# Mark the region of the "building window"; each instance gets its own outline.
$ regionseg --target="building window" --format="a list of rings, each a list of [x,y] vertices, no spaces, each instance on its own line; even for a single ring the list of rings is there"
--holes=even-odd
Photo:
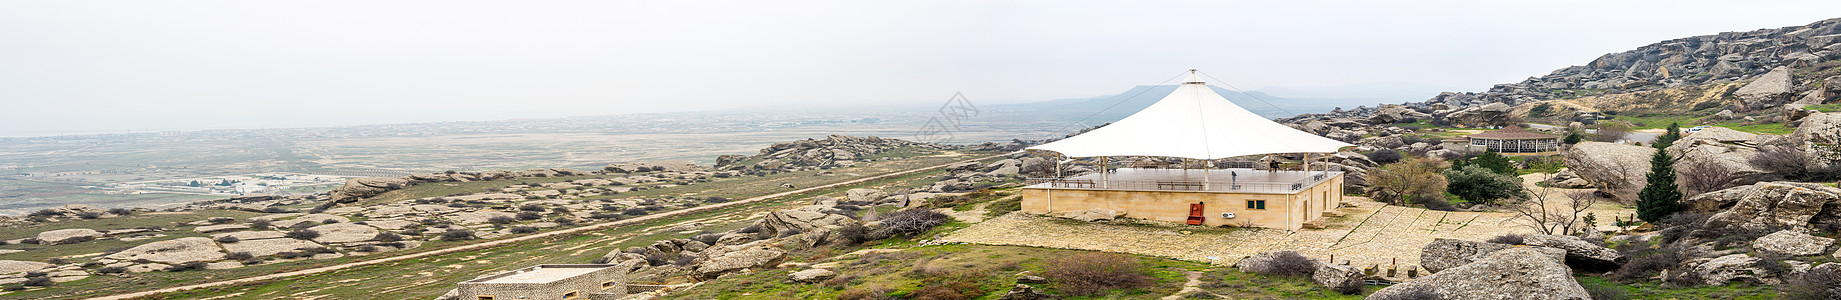
[[[1262,209],[1260,210],[1266,209],[1266,200],[1247,200],[1247,208],[1250,209]]]
[[[569,300],[580,299],[579,296],[579,292],[577,291],[571,291],[564,294],[563,297],[564,300]]]
[[[612,288],[616,285],[614,281],[607,281],[602,283],[601,284],[601,288],[604,290]]]
[[[494,296],[490,295],[479,295],[481,296],[477,296],[477,300],[494,300],[495,298]]]

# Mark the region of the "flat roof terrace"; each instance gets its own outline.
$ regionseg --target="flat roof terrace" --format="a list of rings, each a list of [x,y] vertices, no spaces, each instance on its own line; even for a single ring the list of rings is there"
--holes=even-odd
[[[604,265],[589,264],[585,265],[543,265],[507,272],[499,275],[468,281],[472,283],[502,283],[525,284],[535,284],[548,283],[580,276],[607,268],[613,265]]]
[[[1062,189],[1180,191],[1247,193],[1295,193],[1342,173],[1338,171],[1315,170],[1311,171],[1296,171],[1290,170],[1270,171],[1245,168],[1209,169],[1168,169],[1120,168],[1103,175],[1097,173],[1065,178],[1032,178],[1028,180],[1029,188]]]

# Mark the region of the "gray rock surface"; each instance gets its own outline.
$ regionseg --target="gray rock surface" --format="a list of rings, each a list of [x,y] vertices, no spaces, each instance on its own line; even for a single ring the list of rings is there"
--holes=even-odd
[[[223,259],[225,254],[217,243],[208,238],[200,237],[187,237],[170,240],[160,241],[144,244],[113,254],[106,256],[106,258],[128,261],[143,259],[155,262],[170,264],[179,264],[198,261],[210,261]]]
[[[251,226],[238,224],[223,224],[221,225],[213,225],[201,226],[194,228],[194,231],[202,233],[207,233],[238,230],[249,229]]]
[[[1778,67],[1759,77],[1733,93],[1748,110],[1759,110],[1787,102],[1794,91],[1793,81],[1791,79],[1791,69],[1787,67]]]
[[[1361,292],[1362,288],[1365,284],[1365,276],[1360,268],[1348,265],[1330,264],[1320,264],[1319,268],[1311,275],[1313,281],[1330,289],[1345,294],[1356,294]]]
[[[1704,230],[1728,230],[1732,229],[1759,230],[1773,229],[1804,230],[1811,228],[1811,221],[1826,222],[1841,221],[1841,210],[1836,209],[1834,203],[1841,200],[1841,189],[1820,184],[1792,182],[1763,182],[1755,184],[1730,188],[1694,196],[1683,201],[1684,206],[1694,211],[1715,212],[1708,220]]]
[[[78,228],[73,229],[64,229],[47,231],[39,233],[36,237],[41,245],[54,245],[74,243],[92,240],[103,236],[103,233],[92,229]]]
[[[1468,264],[1483,258],[1492,253],[1517,246],[1485,242],[1438,238],[1423,248],[1420,255],[1422,268],[1434,273]],[[1564,263],[1567,252],[1558,249],[1541,247],[1524,247],[1531,248],[1546,255],[1557,263]]]
[[[1545,247],[1560,249],[1566,251],[1565,260],[1568,265],[1584,270],[1608,271],[1614,269],[1629,260],[1617,251],[1593,244],[1573,236],[1534,234],[1529,234],[1524,237],[1524,243],[1530,246]]]
[[[790,273],[789,277],[796,282],[812,283],[823,281],[835,277],[836,273],[832,271],[824,269],[809,269]]]
[[[380,232],[378,229],[369,226],[350,223],[338,223],[318,226],[309,229],[321,234],[313,239],[315,242],[324,243],[347,243],[365,241],[375,238]]]
[[[1837,170],[1841,170],[1841,113],[1822,113],[1811,115],[1803,119],[1801,125],[1789,136],[1796,140],[1803,141],[1803,150],[1806,156],[1808,170],[1819,172]],[[1831,78],[1830,82],[1841,84],[1841,82]],[[1838,87],[1828,86],[1832,89]]]
[[[1593,299],[1572,276],[1571,270],[1541,252],[1524,246],[1494,252],[1475,262],[1388,287],[1371,294],[1369,298],[1388,299],[1416,288],[1428,289],[1439,295],[1439,299],[1550,299],[1583,300]]]
[[[274,255],[282,252],[295,251],[301,249],[316,247],[322,247],[322,245],[310,241],[288,238],[274,238],[270,239],[246,240],[235,243],[221,244],[228,252],[246,252],[258,257]]]
[[[783,210],[770,213],[763,219],[761,229],[769,234],[777,235],[781,232],[792,230],[803,232],[808,232],[820,229],[836,229],[853,224],[857,221],[840,215],[796,210]]]
[[[6,260],[0,260],[0,274],[5,274],[35,271],[55,266],[49,263],[30,261]]]
[[[1646,184],[1644,180],[1650,168],[1649,161],[1656,149],[1650,147],[1585,141],[1574,145],[1565,151],[1564,156],[1565,164],[1581,177],[1590,182],[1600,190],[1614,195],[1623,200],[1634,200],[1637,192]]]
[[[1031,286],[1024,284],[1017,284],[1010,290],[998,298],[1000,300],[1044,300],[1061,299],[1058,297],[1041,293],[1034,290]]]
[[[786,253],[781,251],[762,248],[751,248],[742,250],[727,252],[719,256],[710,258],[700,263],[693,269],[693,273],[700,278],[714,278],[723,274],[744,269],[760,268],[771,265],[783,257]]]
[[[1822,254],[1833,243],[1834,239],[1815,236],[1792,230],[1783,230],[1759,238],[1752,242],[1752,246],[1758,250],[1790,256],[1809,256]]]

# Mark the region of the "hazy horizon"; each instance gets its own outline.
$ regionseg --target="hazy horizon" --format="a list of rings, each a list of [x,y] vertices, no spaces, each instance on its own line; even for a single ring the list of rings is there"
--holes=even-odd
[[[1156,2],[1124,4],[1089,2],[984,3],[720,2],[344,2],[274,3],[268,2],[0,1],[0,38],[13,42],[0,50],[0,95],[8,109],[0,137],[138,131],[312,127],[569,117],[787,106],[930,105],[958,92],[986,103],[1011,103],[1109,95],[1137,85],[1150,85],[1195,67],[1239,88],[1322,96],[1370,95],[1396,97],[1454,87],[1472,92],[1588,62],[1601,55],[1673,38],[1800,25],[1832,17],[1841,3],[1810,1],[1747,3],[1700,1],[1651,3],[1576,1],[1511,2],[1415,1],[1376,3],[1279,3]],[[1426,87],[1388,90],[1387,85]]]

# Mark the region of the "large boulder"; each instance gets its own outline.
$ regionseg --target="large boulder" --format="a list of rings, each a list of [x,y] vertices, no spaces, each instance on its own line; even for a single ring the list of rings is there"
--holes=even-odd
[[[1758,110],[1767,108],[1787,102],[1794,93],[1794,88],[1790,68],[1780,66],[1754,80],[1754,81],[1735,91],[1733,95],[1737,97],[1745,108],[1751,110]]]
[[[1514,119],[1510,117],[1514,106],[1497,102],[1474,107],[1470,107],[1451,112],[1445,115],[1445,119],[1454,125],[1468,127],[1497,127],[1510,125],[1514,123]]]
[[[226,255],[217,243],[208,238],[200,237],[187,237],[143,244],[105,257],[111,259],[129,261],[144,259],[155,262],[170,264],[180,264],[188,262],[222,260]]]
[[[1777,136],[1752,134],[1722,127],[1709,127],[1683,137],[1666,149],[1672,157],[1677,159],[1675,165],[1679,171],[1685,164],[1691,162],[1709,162],[1717,164],[1736,176],[1752,178],[1768,172],[1754,166],[1749,162],[1753,157],[1759,155],[1758,145]]]
[[[846,190],[846,197],[847,201],[857,204],[871,204],[888,197],[888,193],[875,189],[858,188],[854,189]]]
[[[1486,257],[1491,253],[1517,247],[1512,245],[1473,241],[1442,238],[1438,238],[1424,246],[1420,255],[1422,268],[1435,273],[1469,264]],[[1541,247],[1522,247],[1531,248],[1545,255],[1557,263],[1565,261],[1566,251],[1557,249]]]
[[[1580,177],[1570,169],[1565,169],[1556,173],[1546,181],[1547,186],[1558,188],[1567,188],[1572,189],[1593,187],[1590,182]]]
[[[332,200],[340,203],[353,202],[365,198],[372,197],[393,190],[399,189],[409,184],[409,179],[393,177],[368,177],[350,179],[342,186],[332,192]]]
[[[1785,270],[1773,270],[1758,267],[1760,259],[1746,254],[1732,254],[1713,258],[1698,258],[1682,263],[1695,275],[1702,280],[1702,284],[1718,286],[1734,281],[1743,281],[1758,284],[1769,284],[1773,285],[1781,282]]]
[[[1637,192],[1645,185],[1646,176],[1650,168],[1649,161],[1656,149],[1650,147],[1589,141],[1577,143],[1564,152],[1565,165],[1601,191],[1611,194],[1622,200],[1634,200]]]
[[[1401,123],[1410,123],[1418,120],[1431,119],[1432,115],[1417,111],[1402,105],[1396,104],[1387,104],[1377,108],[1373,116],[1369,118],[1369,121],[1376,124]]]
[[[345,243],[367,241],[376,237],[381,232],[373,227],[351,223],[337,223],[317,226],[310,229],[321,234],[312,240],[321,243]]]
[[[234,243],[221,244],[227,251],[232,253],[239,252],[245,252],[257,257],[273,255],[283,252],[294,251],[308,248],[323,247],[322,245],[309,241],[290,238],[268,238],[270,239],[244,240]]]
[[[41,245],[53,245],[74,243],[92,240],[103,236],[103,233],[92,229],[78,228],[73,229],[64,229],[47,231],[39,233],[36,237]]]
[[[1441,299],[1551,299],[1584,300],[1593,299],[1571,274],[1571,270],[1545,254],[1528,247],[1516,247],[1495,252],[1475,262],[1381,289],[1368,297],[1376,299],[1404,299],[1398,297],[1416,290],[1427,290]]]
[[[55,266],[56,265],[42,262],[10,260],[0,260],[0,274],[5,274],[35,271]]]
[[[840,215],[798,210],[783,210],[769,213],[762,222],[761,230],[767,234],[776,235],[789,230],[796,230],[800,232],[808,232],[820,229],[828,230],[841,228],[855,223],[856,221],[844,216]]]
[[[1684,204],[1690,211],[1715,212],[1708,220],[1703,230],[1729,231],[1734,229],[1753,230],[1809,230],[1812,224],[1823,224],[1841,221],[1841,209],[1837,209],[1835,202],[1841,201],[1841,189],[1820,184],[1792,182],[1763,182],[1705,193],[1683,200]]]
[[[1829,172],[1841,170],[1841,113],[1822,113],[1808,116],[1801,121],[1802,123],[1790,137],[1797,141],[1802,141],[1802,149],[1805,153],[1808,170],[1814,172]]]
[[[790,272],[789,277],[796,282],[811,283],[822,281],[836,276],[836,273],[832,271],[824,269],[810,269],[791,273]]]
[[[719,256],[712,257],[695,266],[693,273],[700,278],[714,278],[726,273],[745,269],[760,268],[772,265],[786,254],[785,252],[764,248],[751,248],[737,251],[726,252]]]
[[[1578,237],[1559,235],[1529,234],[1524,237],[1524,243],[1530,246],[1546,247],[1560,249],[1566,251],[1565,260],[1568,265],[1584,270],[1599,271],[1606,271],[1615,269],[1629,259],[1617,251],[1587,242]]]
[[[1360,268],[1352,266],[1335,264],[1321,264],[1311,276],[1313,281],[1330,289],[1345,294],[1356,294],[1360,292],[1365,283],[1365,275]]]
[[[1814,236],[1797,231],[1783,230],[1759,238],[1752,243],[1753,247],[1762,251],[1791,256],[1809,256],[1821,254],[1833,243],[1835,239]]]

